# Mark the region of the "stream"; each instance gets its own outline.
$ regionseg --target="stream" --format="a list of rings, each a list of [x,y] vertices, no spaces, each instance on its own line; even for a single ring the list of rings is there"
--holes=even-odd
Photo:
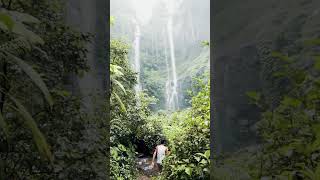
[[[136,165],[139,171],[140,176],[139,174],[138,180],[150,180],[152,176],[157,176],[159,174],[159,170],[155,167],[157,166],[153,167],[151,166],[152,162],[152,157],[148,156],[145,156],[141,154],[136,158]]]

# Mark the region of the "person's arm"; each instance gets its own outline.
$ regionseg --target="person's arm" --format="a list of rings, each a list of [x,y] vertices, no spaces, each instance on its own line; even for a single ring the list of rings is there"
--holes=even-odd
[[[156,155],[157,153],[157,147],[156,147],[153,154],[152,164],[154,164]]]

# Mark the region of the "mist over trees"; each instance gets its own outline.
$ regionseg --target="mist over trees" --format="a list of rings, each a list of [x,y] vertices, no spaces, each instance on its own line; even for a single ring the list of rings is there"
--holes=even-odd
[[[204,0],[200,1],[196,4],[190,1],[181,1],[173,16],[173,39],[175,51],[177,77],[178,79],[179,103],[182,108],[191,105],[188,103],[187,90],[190,86],[191,77],[205,68],[208,68],[209,54],[209,49],[201,46],[201,42],[210,39],[210,25],[208,0]],[[164,1],[150,1],[149,3],[153,6],[151,15],[141,15],[150,17],[141,20],[141,45],[140,49],[141,55],[141,71],[142,87],[148,91],[159,100],[155,109],[165,109],[165,90],[167,75],[171,69],[166,67],[166,56],[170,64],[170,50],[167,31],[167,21],[169,14],[166,8]],[[125,0],[111,1],[111,13],[117,22],[111,31],[111,37],[117,37],[125,40],[131,47],[129,60],[133,63],[134,50],[134,37],[135,27],[134,23],[135,15],[134,5],[135,1]],[[142,3],[137,3],[137,6],[143,6]]]

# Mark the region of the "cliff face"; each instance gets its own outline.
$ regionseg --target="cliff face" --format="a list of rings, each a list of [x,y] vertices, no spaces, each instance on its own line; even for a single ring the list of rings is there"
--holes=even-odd
[[[259,110],[254,106],[250,104],[246,96],[246,92],[251,91],[265,91],[268,83],[265,79],[264,68],[263,64],[266,58],[261,54],[261,49],[267,48],[262,44],[269,43],[268,47],[273,48],[276,40],[280,35],[296,41],[300,39],[314,38],[320,23],[316,20],[320,18],[320,2],[316,0],[297,0],[293,1],[287,0],[282,1],[270,0],[246,0],[242,1],[232,0],[223,1],[214,4],[213,15],[214,29],[213,40],[215,44],[214,49],[214,60],[213,64],[215,80],[214,95],[215,106],[216,110],[214,126],[216,145],[217,152],[233,151],[241,147],[257,142],[255,135],[254,125],[259,119]]]

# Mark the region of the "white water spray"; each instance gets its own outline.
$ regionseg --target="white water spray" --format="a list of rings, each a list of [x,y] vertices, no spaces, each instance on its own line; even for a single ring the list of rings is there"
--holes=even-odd
[[[140,79],[141,73],[141,68],[140,70],[141,65],[140,52],[140,47],[141,31],[141,27],[149,22],[152,15],[152,9],[154,2],[153,0],[134,0],[136,1],[132,1],[133,8],[135,12],[135,17],[133,20],[135,26],[134,43],[134,69],[137,74],[138,72],[137,79],[137,84],[135,88],[135,89],[137,93],[141,91],[142,91],[142,87]]]
[[[173,17],[175,13],[175,11],[182,2],[182,0],[175,0],[177,1],[169,0],[165,0],[165,1],[169,15],[167,23],[167,32],[170,51],[170,57],[171,61],[170,66],[171,74],[168,75],[169,77],[166,83],[167,106],[166,108],[171,111],[175,111],[175,110],[179,109],[179,105],[178,84],[176,68],[175,49],[175,47],[173,37]],[[167,66],[168,70],[170,69]]]
[[[179,109],[178,90],[178,86],[176,69],[175,50],[174,42],[173,40],[173,36],[172,17],[169,17],[169,19],[167,25],[168,39],[169,41],[170,53],[172,78],[169,79],[169,85],[170,91],[169,89],[170,94],[168,102],[169,104],[169,109],[175,111],[173,110]]]
[[[136,20],[135,22],[135,32],[134,49],[134,71],[138,73],[137,78],[137,84],[135,88],[136,92],[140,92],[142,89],[140,81],[140,63],[140,36],[141,38],[140,26],[138,22]]]
[[[169,103],[171,89],[170,82],[171,81],[170,74],[170,70],[168,58],[167,48],[167,44],[166,37],[167,37],[165,32],[164,30],[163,36],[165,40],[164,43],[164,51],[166,66],[167,76],[167,80],[165,86],[165,97],[166,102],[165,106],[168,111],[170,107],[170,101]]]

